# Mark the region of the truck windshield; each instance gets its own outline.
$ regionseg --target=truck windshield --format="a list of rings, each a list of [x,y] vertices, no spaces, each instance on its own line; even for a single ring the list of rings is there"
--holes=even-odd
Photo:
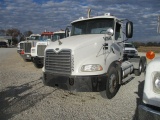
[[[124,46],[127,48],[134,48],[136,47],[132,44],[125,44]]]
[[[114,26],[114,19],[110,18],[100,18],[98,19],[93,19],[82,21],[76,22],[72,24],[72,29],[71,36],[85,34],[104,34],[108,28],[112,28],[113,30]]]
[[[57,41],[55,40],[61,39],[65,37],[65,33],[55,33],[52,38],[52,41]]]
[[[40,40],[41,39],[40,36],[32,36],[31,35],[30,40]]]

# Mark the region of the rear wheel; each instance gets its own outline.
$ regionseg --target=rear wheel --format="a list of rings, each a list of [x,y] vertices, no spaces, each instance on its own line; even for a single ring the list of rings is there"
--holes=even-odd
[[[106,76],[106,92],[105,90],[106,93],[105,94],[108,99],[112,99],[116,94],[118,91],[120,87],[119,80],[118,71],[115,67],[111,66],[113,67],[110,67],[108,72],[108,76]]]
[[[134,73],[136,76],[140,76],[141,74],[143,65],[141,59],[139,65],[138,69],[134,69]]]

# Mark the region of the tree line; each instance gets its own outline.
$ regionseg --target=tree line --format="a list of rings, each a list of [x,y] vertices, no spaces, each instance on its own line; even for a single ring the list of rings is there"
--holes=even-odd
[[[12,44],[15,45],[19,42],[22,41],[24,41],[26,36],[27,37],[29,37],[32,33],[33,35],[33,32],[29,30],[30,31],[26,31],[22,33],[21,31],[16,28],[11,28],[13,29],[6,29],[8,30],[0,29],[0,36],[12,36]],[[160,42],[145,42],[147,43],[141,42],[133,42],[133,43],[136,47],[143,46],[155,46],[160,47]]]
[[[19,42],[22,41],[26,40],[25,39],[25,37],[28,37],[34,32],[30,31],[26,31],[22,33],[21,31],[15,28],[11,28],[13,29],[6,29],[8,30],[0,29],[0,36],[12,36],[12,44],[15,45]],[[8,41],[10,41],[9,39]]]
[[[133,42],[133,44],[137,47],[143,46],[148,47],[154,46],[159,47],[160,47],[160,42],[145,42],[147,43],[141,42]]]

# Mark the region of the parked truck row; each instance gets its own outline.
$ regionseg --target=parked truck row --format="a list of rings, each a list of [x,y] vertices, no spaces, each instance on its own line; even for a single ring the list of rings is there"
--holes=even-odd
[[[35,67],[40,68],[44,67],[43,66],[44,52],[44,51],[46,47],[46,46],[50,44],[50,42],[55,42],[57,40],[61,39],[65,37],[65,32],[63,31],[59,31],[52,33],[47,32],[46,37],[44,33],[42,34],[44,35],[36,34],[32,34],[28,37],[26,37],[26,40],[19,43],[18,44],[17,52],[20,54],[25,61],[32,61],[34,63]]]
[[[153,118],[158,120],[160,115],[159,109],[160,107],[160,83],[159,58],[152,60],[147,67],[147,62],[145,56],[138,56],[138,52],[134,46],[130,43],[126,43],[127,40],[133,36],[133,24],[130,20],[126,19],[120,19],[108,13],[103,14],[105,15],[90,17],[90,11],[88,11],[88,17],[86,18],[82,17],[72,22],[71,23],[71,30],[67,27],[65,31],[54,32],[52,38],[48,39],[42,39],[40,35],[32,35],[25,41],[18,43],[18,53],[20,53],[25,60],[32,60],[35,66],[39,68],[44,67],[42,68],[43,76],[42,83],[43,81],[44,85],[56,87],[72,91],[85,91],[99,92],[108,99],[112,99],[117,93],[120,87],[124,83],[124,79],[134,74],[137,76],[141,75],[142,72],[146,72],[143,96],[143,100],[144,104],[139,106],[138,109],[139,113],[138,118],[141,119]],[[147,54],[147,58],[153,59],[155,53],[151,52]]]

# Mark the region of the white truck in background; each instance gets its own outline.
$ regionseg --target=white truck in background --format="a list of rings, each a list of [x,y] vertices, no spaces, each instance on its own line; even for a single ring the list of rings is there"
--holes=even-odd
[[[155,53],[153,51],[149,51],[146,55],[148,59],[153,59],[147,66],[146,70],[144,86],[143,95],[143,99],[142,97],[143,104],[139,105],[138,108],[138,119],[141,120],[160,120],[160,57],[153,58],[155,57]]]
[[[20,54],[25,61],[31,61],[32,60],[31,55],[31,47],[37,46],[36,45],[36,44],[39,40],[40,42],[40,39],[41,35],[39,34],[31,34],[27,40],[25,41],[20,42],[20,46],[19,44],[20,48],[20,52],[21,50]]]
[[[44,58],[44,51],[46,47],[46,46],[50,44],[50,42],[55,42],[57,40],[61,39],[65,37],[65,31],[56,31],[58,32],[54,32],[52,37],[50,38],[52,39],[45,39],[45,38],[42,40],[38,42],[37,42],[36,46],[31,48],[31,56],[35,67],[40,68],[44,67],[43,66]]]
[[[65,38],[59,41],[53,42],[48,45],[45,50],[44,57],[43,78],[43,83],[46,85],[50,86],[50,85],[73,91],[93,91],[95,92],[100,91],[103,95],[109,99],[113,98],[115,96],[123,82],[123,79],[129,76],[133,73],[138,75],[145,70],[146,61],[146,57],[139,57],[139,56],[131,58],[127,58],[123,56],[124,45],[125,38],[123,34],[126,33],[126,38],[131,38],[133,33],[133,23],[125,19],[119,19],[116,17],[109,14],[105,14],[101,16],[90,17],[90,10],[88,13],[88,18],[81,17],[80,19],[76,20],[71,23],[72,27],[71,33],[70,37]],[[123,32],[123,25],[126,20],[126,32]],[[66,29],[66,36],[70,32]]]
[[[18,43],[17,48],[17,53],[19,53],[20,54],[24,47],[23,48],[23,43],[28,40],[29,40],[29,37],[25,37],[25,40]]]
[[[134,45],[132,44],[134,43],[125,42],[124,45],[124,54],[125,54],[129,57],[131,57],[138,56],[138,52]]]

